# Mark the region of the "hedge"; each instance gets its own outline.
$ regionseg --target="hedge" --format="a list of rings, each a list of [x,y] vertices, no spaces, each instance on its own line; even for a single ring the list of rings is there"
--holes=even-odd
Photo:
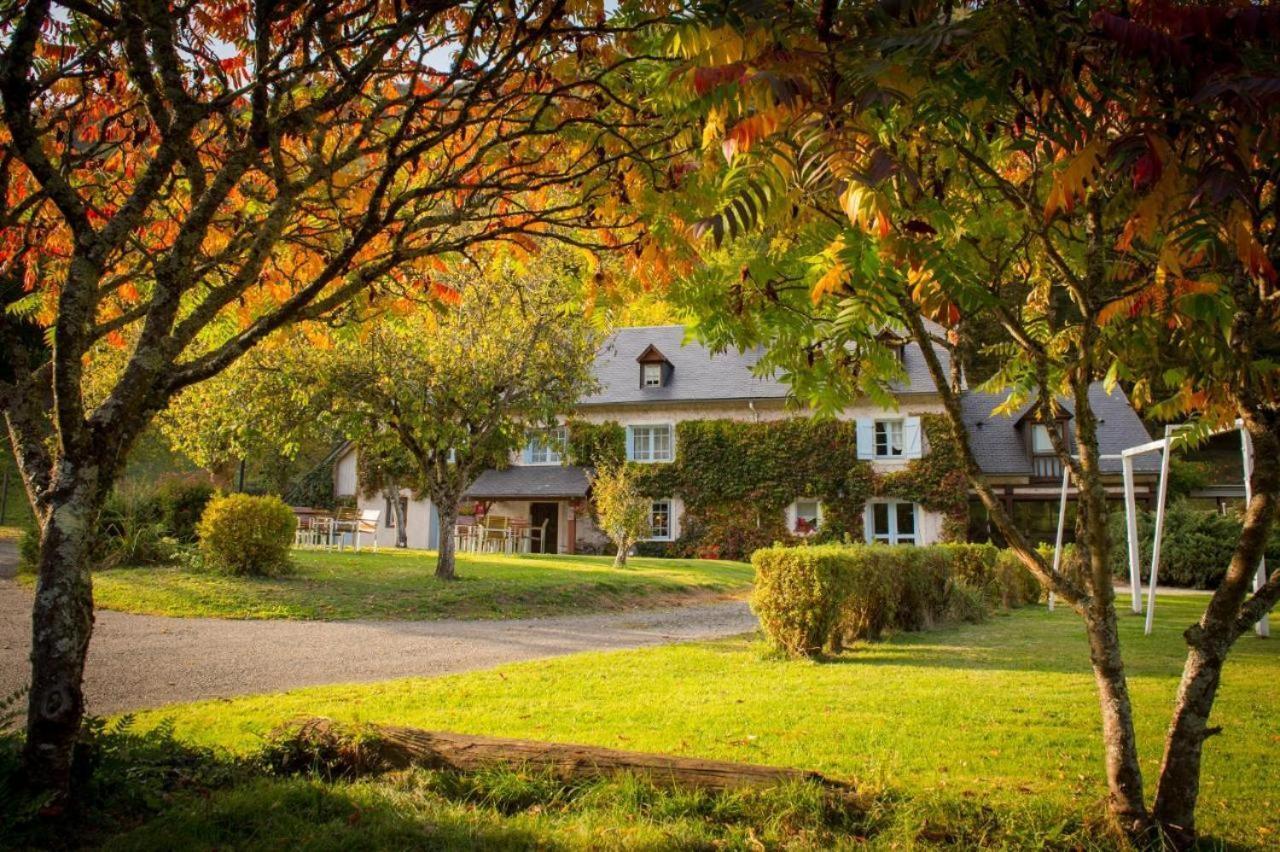
[[[847,642],[863,639],[877,639],[889,630],[922,630],[941,623],[982,620],[995,607],[1015,607],[1039,599],[1039,585],[1026,569],[991,545],[955,545],[915,547],[880,545],[775,546],[758,550],[752,558],[756,579],[751,605],[772,645],[791,657],[816,657],[826,650],[839,651]]]
[[[668,464],[636,465],[644,493],[655,498],[680,495],[684,506],[680,538],[663,548],[664,555],[707,558],[744,559],[750,553],[775,542],[802,543],[786,526],[786,507],[799,496],[813,497],[823,503],[823,524],[811,543],[863,540],[863,507],[869,497],[885,497],[914,502],[945,515],[944,539],[962,540],[967,527],[968,495],[959,452],[941,415],[923,414],[922,421],[930,452],[892,472],[876,472],[869,461],[857,459],[855,422],[800,418],[755,423],[720,419],[680,422],[676,427],[676,459]],[[569,421],[567,451],[569,464],[593,466],[601,461],[620,462],[625,456],[625,429],[614,421],[597,424]]]

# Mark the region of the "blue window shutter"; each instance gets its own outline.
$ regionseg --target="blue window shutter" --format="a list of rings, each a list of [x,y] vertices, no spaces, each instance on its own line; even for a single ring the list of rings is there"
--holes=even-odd
[[[627,460],[634,460],[634,455],[633,448],[634,444],[633,439],[633,427],[627,426],[625,432],[625,442],[626,440],[625,456]]]
[[[874,456],[873,421],[867,418],[856,418],[856,446],[857,458],[861,460],[871,460]]]
[[[920,458],[922,454],[921,418],[917,416],[907,416],[903,422],[903,458]]]
[[[526,465],[532,464],[533,439],[530,439],[523,448],[522,453],[522,463]]]

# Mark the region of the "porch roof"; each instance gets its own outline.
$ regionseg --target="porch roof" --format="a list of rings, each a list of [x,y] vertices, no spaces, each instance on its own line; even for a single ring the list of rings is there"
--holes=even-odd
[[[502,470],[485,470],[464,494],[464,499],[477,500],[493,500],[512,499],[527,500],[581,498],[587,494],[589,483],[586,469],[581,467],[556,465],[526,465],[512,467]]]

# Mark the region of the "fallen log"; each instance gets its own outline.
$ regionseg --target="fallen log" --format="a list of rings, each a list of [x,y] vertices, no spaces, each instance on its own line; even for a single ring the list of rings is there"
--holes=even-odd
[[[466,772],[496,767],[547,772],[563,780],[597,779],[622,774],[638,774],[658,786],[694,788],[717,791],[800,782],[814,782],[834,792],[851,793],[853,786],[813,771],[621,750],[582,745],[477,736],[384,725],[352,727],[319,717],[292,722],[277,733],[299,752],[328,755],[330,760],[349,744],[359,753],[346,768],[355,774],[418,767]]]

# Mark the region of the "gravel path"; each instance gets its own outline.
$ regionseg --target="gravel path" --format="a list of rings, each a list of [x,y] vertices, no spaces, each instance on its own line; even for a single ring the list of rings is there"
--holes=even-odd
[[[373,621],[319,622],[157,617],[98,611],[87,664],[86,693],[90,712],[100,715],[190,700],[279,691],[310,685],[373,681],[413,675],[427,676],[491,667],[499,664],[586,651],[628,648],[741,634],[756,629],[756,621],[744,602],[735,601],[667,609],[506,621]],[[7,695],[28,680],[31,594],[10,578],[14,552],[0,541],[0,695]]]

